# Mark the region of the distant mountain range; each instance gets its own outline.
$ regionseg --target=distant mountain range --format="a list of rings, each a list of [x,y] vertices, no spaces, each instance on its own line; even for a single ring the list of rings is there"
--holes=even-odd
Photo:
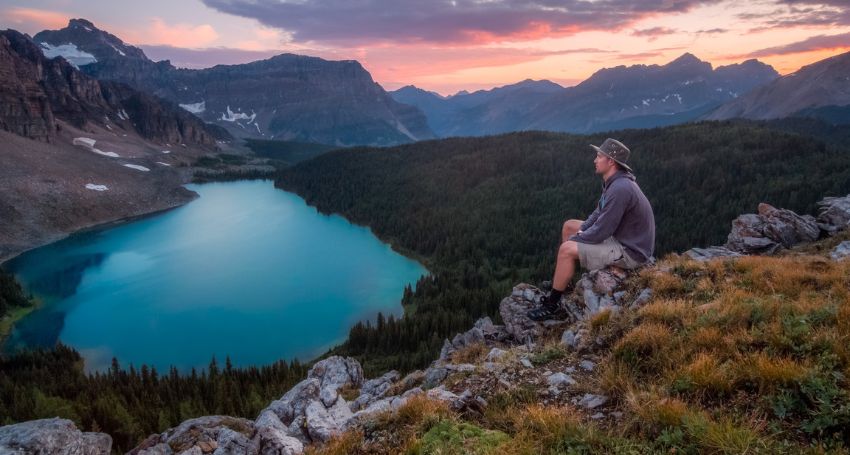
[[[850,52],[825,59],[806,66],[795,72],[784,76],[754,90],[744,96],[726,104],[710,114],[705,118],[717,120],[733,118],[772,119],[795,116],[816,117],[834,123],[850,123]]]
[[[725,103],[777,78],[779,74],[770,66],[754,60],[713,69],[711,64],[687,53],[665,65],[640,65],[602,69],[577,86],[565,88],[549,81],[526,81],[490,90],[444,97],[409,85],[391,93],[396,100],[419,107],[428,117],[429,124],[439,136],[477,136],[524,130],[542,130],[585,133],[616,129],[664,126],[696,119]]]
[[[169,61],[153,62],[142,51],[83,19],[74,19],[62,30],[40,32],[33,37],[47,57],[62,56],[82,71],[101,80],[124,82],[139,90],[167,99],[209,123],[218,125],[238,137],[320,143],[338,146],[359,145],[390,145],[439,137],[488,135],[527,130],[586,133],[632,128],[649,128],[705,119],[749,118],[759,119],[806,115],[839,122],[850,119],[847,54],[813,64],[783,78],[770,66],[756,60],[716,68],[688,52],[665,65],[635,65],[601,69],[575,87],[563,87],[548,80],[527,80],[494,89],[460,93],[447,97],[411,85],[388,93],[372,80],[371,76],[356,60],[332,61],[286,53],[261,61],[238,65],[221,65],[201,70],[177,69]]]
[[[368,72],[355,60],[329,61],[313,57],[284,54],[265,60],[239,65],[222,65],[200,70],[177,69],[168,61],[154,62],[147,58],[143,51],[98,28],[85,19],[72,19],[67,27],[59,30],[40,32],[33,37],[47,55],[63,55],[87,74],[102,80],[119,81],[174,102],[207,122],[219,125],[237,137],[290,140],[340,145],[389,145],[434,138],[424,116],[418,109],[395,101],[373,80]]]

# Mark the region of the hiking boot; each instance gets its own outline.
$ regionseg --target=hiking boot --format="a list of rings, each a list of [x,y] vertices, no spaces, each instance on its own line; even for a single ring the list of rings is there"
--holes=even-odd
[[[527,316],[534,321],[557,320],[562,320],[567,316],[566,312],[560,304],[560,302],[550,302],[548,294],[540,297],[541,306],[537,308],[528,311]]]

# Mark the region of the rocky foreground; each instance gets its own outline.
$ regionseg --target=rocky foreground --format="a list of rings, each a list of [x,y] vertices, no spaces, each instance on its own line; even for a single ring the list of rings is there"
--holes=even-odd
[[[357,360],[335,356],[318,361],[308,373],[308,377],[262,411],[255,420],[226,416],[206,416],[188,420],[164,433],[151,435],[129,453],[136,455],[200,454],[298,454],[308,450],[317,450],[344,434],[372,435],[372,444],[384,444],[380,451],[392,453],[391,436],[382,433],[381,424],[415,400],[429,400],[461,415],[482,416],[503,391],[526,390],[540,406],[567,408],[578,418],[612,428],[622,424],[627,417],[600,385],[599,369],[619,333],[598,328],[619,314],[633,313],[649,305],[655,297],[650,282],[659,283],[676,272],[662,262],[631,273],[612,267],[583,274],[574,293],[562,301],[570,316],[564,321],[531,322],[524,313],[537,304],[543,291],[535,286],[519,283],[500,305],[501,325],[483,317],[469,330],[445,341],[439,357],[426,369],[403,376],[394,370],[374,379],[366,379]],[[822,200],[818,218],[760,204],[758,213],[738,216],[724,246],[691,249],[684,255],[700,263],[719,257],[731,262],[750,255],[768,255],[804,247],[826,237],[845,236],[850,218],[850,195]],[[109,454],[112,440],[106,434],[81,432],[69,420],[45,419],[0,427],[0,452],[18,453]],[[844,240],[826,252],[829,258],[838,262],[850,255],[850,241]],[[829,266],[815,264],[823,270]]]

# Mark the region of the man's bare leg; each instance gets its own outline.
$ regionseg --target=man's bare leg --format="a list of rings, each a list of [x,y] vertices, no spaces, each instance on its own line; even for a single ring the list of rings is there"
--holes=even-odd
[[[564,292],[572,279],[575,272],[576,264],[578,257],[578,244],[574,241],[566,241],[560,245],[558,253],[555,272],[553,279],[552,286],[553,290]]]
[[[563,223],[562,232],[561,243],[568,241],[569,237],[577,233],[580,229],[583,220],[574,219],[570,219]]]

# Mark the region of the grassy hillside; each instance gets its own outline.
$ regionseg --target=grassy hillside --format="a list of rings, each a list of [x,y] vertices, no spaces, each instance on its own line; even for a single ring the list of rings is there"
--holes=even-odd
[[[601,393],[610,399],[602,409],[586,410],[552,393],[545,382],[549,371],[563,371],[566,365],[576,365],[583,356],[543,337],[536,349],[528,354],[513,348],[499,362],[500,368],[482,367],[487,349],[466,348],[462,361],[477,364],[475,372],[446,379],[455,392],[473,384],[483,384],[476,390],[488,403],[482,412],[457,412],[430,400],[413,400],[395,414],[383,414],[360,430],[344,433],[327,446],[309,451],[313,454],[407,453],[474,454],[606,453],[621,454],[755,454],[850,453],[850,261],[834,262],[823,256],[837,242],[830,240],[806,251],[797,251],[782,257],[755,257],[699,263],[680,257],[668,257],[656,268],[646,269],[632,279],[634,288],[652,287],[655,297],[642,308],[615,313],[601,312],[590,321],[598,367],[559,394]],[[534,369],[520,366],[519,355],[533,359]],[[561,328],[548,335],[550,340],[559,340]]]
[[[466,329],[478,316],[495,314],[499,300],[515,282],[550,279],[563,220],[584,217],[593,210],[600,191],[600,178],[593,173],[593,153],[587,144],[601,142],[605,135],[582,136],[537,132],[528,132],[481,138],[459,138],[423,142],[391,148],[357,148],[331,152],[281,172],[276,186],[296,192],[322,211],[340,213],[356,223],[367,225],[380,237],[398,249],[425,261],[434,275],[419,282],[414,292],[406,292],[403,303],[416,309],[403,319],[382,321],[379,331],[370,324],[353,327],[348,342],[336,351],[358,357],[370,372],[420,367],[433,359],[444,337]],[[657,224],[657,254],[724,242],[733,217],[752,210],[762,201],[804,213],[814,213],[816,201],[824,196],[850,193],[850,153],[841,145],[752,123],[706,122],[658,129],[621,131],[612,134],[632,148],[637,180],[653,205]]]

